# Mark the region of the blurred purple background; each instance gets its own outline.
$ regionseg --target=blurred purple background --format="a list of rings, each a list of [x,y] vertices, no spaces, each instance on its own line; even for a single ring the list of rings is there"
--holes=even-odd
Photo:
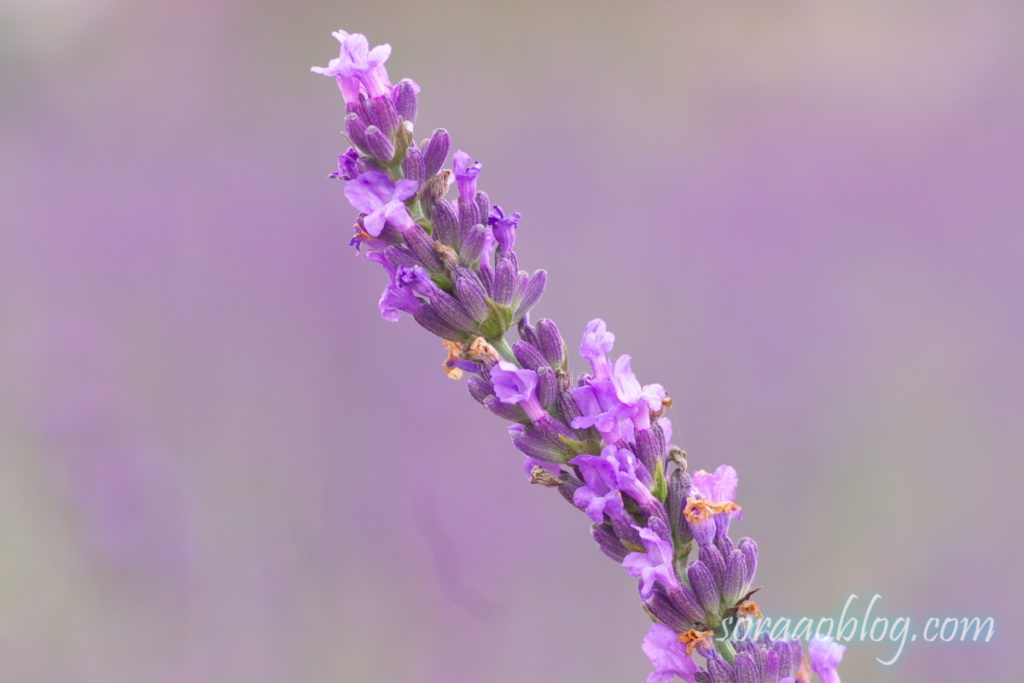
[[[736,529],[761,542],[760,605],[771,614],[834,614],[849,593],[883,593],[886,616],[993,615],[997,639],[988,645],[911,645],[893,670],[876,664],[893,646],[851,646],[842,673],[847,681],[1016,681],[1019,595],[1024,379],[1021,263],[1024,259],[1024,6],[1014,2],[775,3],[724,7],[687,1],[474,3],[463,0],[364,3],[219,1],[7,0],[0,8],[0,185],[4,194],[0,261],[0,681],[15,683],[390,681],[641,681],[649,669],[638,644],[647,626],[632,581],[593,547],[585,519],[550,491],[528,486],[502,428],[441,373],[442,347],[410,322],[384,323],[375,310],[383,276],[347,247],[353,215],[328,173],[342,149],[340,96],[333,84],[307,71],[337,52],[329,31],[342,26],[394,46],[391,74],[414,77],[423,88],[419,136],[440,125],[485,166],[481,185],[506,208],[523,212],[520,258],[554,276],[538,313],[556,318],[572,345],[590,317],[606,317],[642,380],[663,382],[675,399],[676,438],[698,468],[729,462],[739,470],[746,518]]]

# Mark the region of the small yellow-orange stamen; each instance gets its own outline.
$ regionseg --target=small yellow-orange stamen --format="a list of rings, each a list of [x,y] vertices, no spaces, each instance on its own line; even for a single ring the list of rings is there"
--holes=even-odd
[[[687,656],[693,656],[693,652],[696,648],[711,649],[715,646],[711,640],[714,631],[698,631],[692,628],[691,630],[681,634],[678,637],[679,642],[685,645]]]
[[[757,603],[751,600],[747,600],[739,605],[737,608],[737,614],[741,616],[752,616],[758,618],[763,618],[763,615],[759,609]]]
[[[689,523],[698,523],[710,519],[713,515],[736,512],[742,508],[731,502],[715,502],[689,497],[683,514]]]
[[[457,380],[461,379],[463,375],[462,369],[454,365],[454,361],[462,359],[461,350],[461,345],[453,341],[442,339],[442,342],[446,350],[448,355],[447,359],[443,362],[442,367],[445,373],[450,379]]]

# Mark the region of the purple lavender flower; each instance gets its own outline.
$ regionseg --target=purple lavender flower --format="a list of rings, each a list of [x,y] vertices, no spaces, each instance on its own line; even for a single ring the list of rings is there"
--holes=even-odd
[[[611,375],[611,365],[608,357],[614,345],[615,338],[614,334],[608,331],[605,321],[599,318],[590,321],[586,326],[579,350],[580,355],[591,363],[594,377],[598,379],[608,379]]]
[[[646,599],[652,596],[655,581],[659,582],[670,592],[679,588],[680,584],[673,568],[673,558],[674,550],[671,540],[665,540],[653,530],[645,527],[637,529],[646,549],[646,553],[634,552],[626,556],[622,563],[627,573],[631,576],[641,580],[640,593],[642,598]]]
[[[618,485],[619,478],[616,464],[600,456],[583,454],[571,459],[570,463],[578,467],[586,484],[575,491],[573,502],[578,508],[585,510],[588,516],[596,523],[604,522],[604,515],[614,518],[624,519],[625,511]]]
[[[687,655],[685,646],[680,642],[678,634],[674,630],[663,624],[655,623],[650,628],[643,641],[642,648],[649,659],[654,669],[647,679],[647,683],[671,683],[676,676],[690,683],[695,683],[698,669],[696,663]]]
[[[610,441],[633,441],[634,430],[645,430],[651,428],[651,412],[660,410],[666,398],[665,390],[659,383],[642,386],[631,369],[631,358],[627,355],[620,356],[613,365],[609,357],[615,338],[602,319],[594,319],[586,326],[579,350],[581,355],[590,362],[594,376],[573,393],[583,417],[576,419],[577,428],[596,427],[604,439]]]
[[[818,635],[808,643],[808,652],[812,671],[820,677],[822,683],[840,683],[840,678],[836,670],[843,657],[846,647],[835,642],[832,638]]]
[[[741,508],[734,503],[739,479],[735,469],[727,465],[720,465],[713,474],[702,470],[691,475],[693,485],[684,511],[686,519],[695,539],[703,546],[716,537],[724,537],[727,533],[732,519],[741,517]]]
[[[369,171],[346,183],[344,192],[352,206],[366,215],[362,221],[368,234],[378,238],[384,228],[386,222],[401,230],[412,227],[414,223],[405,206],[404,201],[414,195],[417,190],[417,182],[405,179],[400,179],[394,182],[384,173],[379,171]]]
[[[535,371],[528,369],[521,369],[516,365],[508,361],[500,361],[495,369],[491,370],[491,379],[494,385],[496,396],[504,403],[518,404],[533,398],[537,383],[537,375]]]
[[[713,474],[702,469],[690,475],[695,490],[704,500],[720,502],[735,502],[738,485],[738,476],[735,469],[728,465],[720,465]]]
[[[488,216],[488,224],[492,226],[493,234],[497,244],[503,252],[511,252],[514,246],[516,233],[521,216],[520,212],[516,212],[510,215],[506,215],[499,205],[495,204],[491,209]]]
[[[467,201],[472,201],[476,194],[476,190],[477,178],[482,168],[482,164],[473,160],[468,154],[461,150],[457,150],[453,156],[453,168],[455,177],[458,187],[460,198]]]
[[[520,405],[531,420],[538,421],[547,414],[540,404],[536,395],[538,376],[534,370],[519,368],[516,364],[502,360],[491,369],[490,376],[497,397],[502,403]]]
[[[617,488],[628,495],[641,506],[648,507],[656,503],[653,495],[643,482],[645,480],[650,480],[650,475],[631,450],[614,445],[608,445],[602,451],[602,456],[615,466],[617,474]]]
[[[385,288],[379,301],[380,314],[384,319],[394,322],[398,320],[400,311],[415,315],[421,311],[423,304],[417,296],[429,292],[434,286],[425,270],[418,266],[392,266],[383,256],[381,252],[369,252],[366,257],[382,263],[390,275],[390,282]]]
[[[349,147],[344,154],[338,157],[338,171],[333,172],[327,176],[334,179],[351,180],[358,175],[357,162],[359,158],[358,152],[354,148]]]
[[[650,411],[656,411],[660,409],[667,394],[661,384],[653,384],[642,386],[631,369],[631,356],[623,355],[616,360],[612,373],[612,382],[615,387],[617,397],[634,422],[634,426],[638,429],[648,429],[650,425]]]
[[[633,441],[634,435],[633,421],[624,418],[623,406],[618,400],[614,385],[608,380],[595,380],[573,390],[572,395],[581,414],[572,420],[572,427],[579,429],[596,428],[606,442],[612,443]]]
[[[569,462],[580,468],[585,485],[577,489],[574,504],[586,511],[593,521],[601,524],[604,512],[614,518],[623,519],[623,508],[620,494],[625,493],[644,509],[651,509],[659,504],[642,480],[649,479],[649,475],[630,450],[612,445],[604,447],[600,456],[587,454],[578,455]]]
[[[351,35],[342,29],[331,33],[340,43],[339,57],[331,60],[327,67],[311,67],[311,71],[329,77],[336,77],[340,89],[347,104],[359,102],[360,85],[364,88],[368,96],[372,98],[385,94],[390,90],[391,86],[384,64],[390,56],[391,48],[388,44],[377,46],[371,50],[365,35],[356,33]]]

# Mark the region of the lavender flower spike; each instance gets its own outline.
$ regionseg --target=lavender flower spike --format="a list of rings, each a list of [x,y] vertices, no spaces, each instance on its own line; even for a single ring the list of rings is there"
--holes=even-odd
[[[482,165],[458,150],[446,168],[452,137],[442,128],[418,144],[413,134],[419,106],[419,86],[406,78],[393,85],[384,65],[391,53],[388,44],[372,48],[363,34],[336,31],[340,55],[313,72],[336,78],[345,102],[345,134],[350,141],[331,177],[345,181],[344,195],[359,213],[354,244],[366,260],[381,265],[388,279],[378,305],[383,318],[394,321],[404,312],[444,343],[443,370],[454,380],[468,373],[468,393],[487,411],[511,423],[507,430],[530,482],[553,490],[584,513],[598,548],[637,580],[643,607],[654,622],[641,644],[654,669],[647,683],[781,683],[806,682],[800,643],[765,640],[739,643],[724,636],[727,622],[736,615],[761,616],[749,597],[759,552],[753,539],[730,539],[730,522],[741,517],[735,498],[739,478],[731,466],[689,474],[686,460],[671,444],[670,400],[662,384],[642,384],[633,371],[631,356],[610,357],[616,339],[600,317],[587,323],[578,351],[589,366],[589,374],[573,374],[559,328],[546,317],[531,325],[530,312],[540,301],[548,278],[544,270],[522,270],[515,249],[521,214],[507,213],[477,186]],[[840,683],[836,669],[845,648],[830,641],[817,639],[809,645],[809,665],[824,683]],[[446,199],[454,177],[459,197]]]

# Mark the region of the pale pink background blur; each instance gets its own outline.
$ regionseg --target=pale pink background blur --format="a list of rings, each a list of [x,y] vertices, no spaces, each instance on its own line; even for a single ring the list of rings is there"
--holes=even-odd
[[[844,681],[1016,681],[1019,658],[1022,445],[1024,198],[1024,6],[1016,2],[697,3],[685,0],[622,2],[362,2],[7,0],[0,7],[0,596],[0,680],[4,683],[174,683],[642,681],[649,671],[639,643],[647,623],[630,580],[592,546],[585,519],[548,490],[528,486],[502,428],[441,373],[442,347],[410,322],[387,324],[375,312],[383,275],[347,248],[353,216],[336,184],[323,179],[343,147],[339,92],[307,69],[334,56],[330,30],[343,27],[394,45],[391,72],[422,84],[420,134],[442,125],[486,167],[480,182],[506,208],[523,212],[521,258],[553,275],[541,313],[556,318],[573,345],[589,317],[606,317],[643,380],[662,382],[674,396],[677,437],[697,467],[737,466],[746,518],[735,528],[761,542],[760,603],[768,613],[819,614],[836,611],[848,593],[882,593],[887,616],[994,615],[998,637],[989,645],[912,645],[893,670],[874,663],[891,645],[850,647]]]

